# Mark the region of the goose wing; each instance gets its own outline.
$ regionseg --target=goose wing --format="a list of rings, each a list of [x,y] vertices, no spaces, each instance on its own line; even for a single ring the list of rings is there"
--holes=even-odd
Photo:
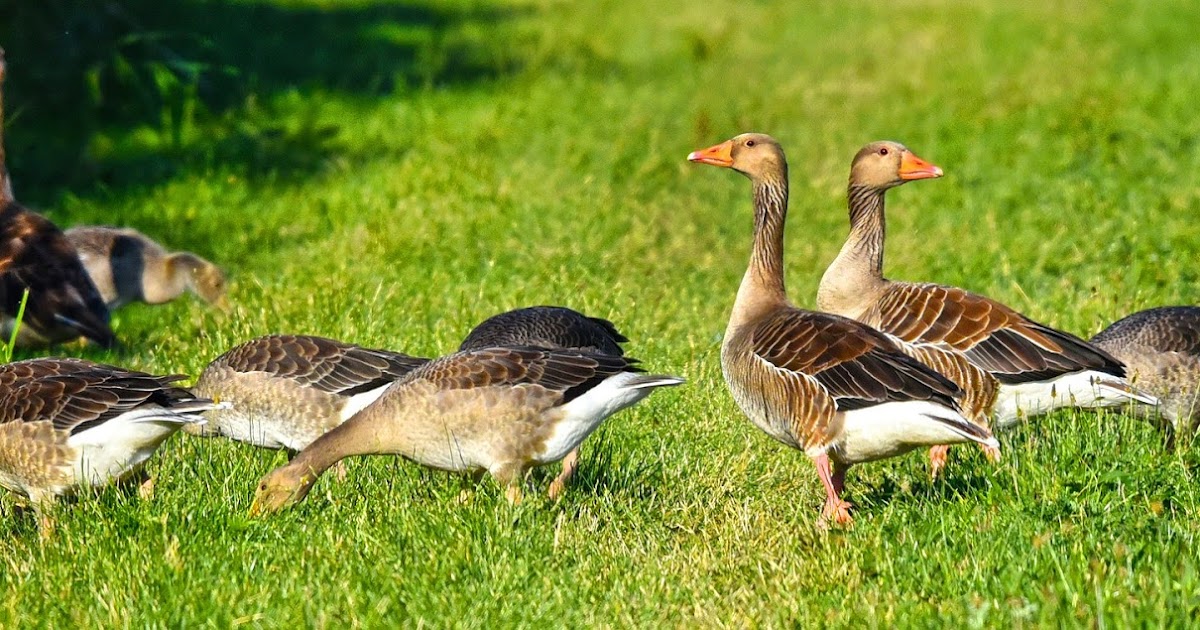
[[[105,422],[144,404],[155,403],[167,409],[180,402],[196,400],[188,391],[171,384],[187,377],[182,375],[156,376],[139,372],[106,369],[103,365],[89,370],[47,375],[5,387],[0,395],[0,422],[29,422],[50,420],[55,428],[74,434]]]
[[[375,389],[398,379],[429,360],[385,350],[370,349],[322,337],[297,335],[270,335],[252,340],[236,347],[214,360],[214,364],[222,365],[239,372],[263,372],[282,378],[288,378],[327,393],[350,395]]]
[[[917,400],[931,401],[955,409],[962,392],[955,384],[917,361],[905,355],[895,343],[879,332],[859,323],[840,316],[792,309],[778,312],[755,326],[751,340],[754,356],[775,368],[787,380],[810,379],[824,388],[835,401],[839,410],[849,410],[889,402]]]
[[[441,390],[532,385],[558,393],[562,396],[561,403],[569,402],[611,376],[625,371],[636,372],[635,360],[606,354],[525,346],[504,346],[465,351],[435,360],[410,374],[407,381],[421,380],[434,384]]]
[[[1176,352],[1194,355],[1200,354],[1200,307],[1188,306],[1174,306],[1153,308],[1135,313],[1119,320],[1095,336],[1090,342],[1106,348],[1117,348],[1126,344],[1134,344],[1149,347],[1161,352]]]
[[[873,308],[863,316],[864,321],[905,341],[943,344],[964,354],[971,362],[995,376],[1001,383],[1010,384],[1045,380],[1069,373],[1092,370],[1124,377],[1124,365],[1105,351],[1074,336],[1033,321],[1010,308],[994,300],[956,288],[930,284],[893,283]]]

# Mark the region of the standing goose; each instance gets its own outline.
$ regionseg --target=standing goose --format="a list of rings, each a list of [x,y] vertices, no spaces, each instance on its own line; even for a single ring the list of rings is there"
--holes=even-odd
[[[73,494],[82,488],[98,487],[133,476],[166,438],[183,425],[204,422],[199,413],[217,407],[211,400],[196,397],[184,389],[171,385],[185,376],[159,376],[73,359],[34,359],[0,366],[0,486],[30,498],[45,534],[51,525],[42,508],[59,496]]]
[[[1179,435],[1190,436],[1200,419],[1200,307],[1188,306],[1156,307],[1138,312],[1117,321],[1092,338],[1091,342],[1125,362],[1135,384],[1161,398],[1160,411],[1172,438]],[[1138,411],[1147,412],[1147,408],[1139,406]]]
[[[267,335],[236,346],[212,361],[201,374],[192,390],[198,395],[229,403],[229,408],[208,412],[206,425],[188,426],[188,432],[203,435],[220,435],[261,447],[299,452],[332,428],[341,424],[379,397],[387,386],[428,360],[385,350],[370,349],[322,337],[295,335]]]
[[[489,347],[520,345],[554,349],[568,349],[602,353],[613,356],[623,356],[624,352],[620,344],[629,340],[616,329],[613,323],[605,319],[588,317],[569,308],[554,306],[534,306],[505,312],[491,317],[477,326],[460,345],[459,351],[478,349]],[[562,459],[562,471],[550,484],[549,495],[552,500],[559,498],[578,467],[579,449],[574,449]]]
[[[863,147],[853,159],[848,191],[851,232],[839,255],[825,272],[818,290],[818,308],[859,320],[907,342],[945,348],[960,352],[974,365],[997,378],[1001,387],[991,416],[998,427],[1009,427],[1024,416],[1042,414],[1061,407],[1098,407],[1123,405],[1132,401],[1156,406],[1156,398],[1135,390],[1125,378],[1124,365],[1103,350],[1069,334],[1033,321],[1002,303],[955,287],[890,281],[882,276],[885,231],[884,198],[886,190],[912,180],[940,177],[943,170],[916,157],[905,146],[892,142],[874,142]]]
[[[135,229],[104,226],[81,226],[68,229],[64,234],[76,249],[83,265],[110,310],[114,310],[126,304],[139,301],[151,304],[161,304],[175,299],[188,290],[221,309],[225,308],[226,277],[221,269],[212,263],[190,252],[168,253],[161,245]]]
[[[526,347],[494,347],[455,353],[432,361],[416,369],[389,388],[375,403],[317,440],[288,463],[265,476],[259,484],[250,515],[275,512],[304,499],[319,476],[334,463],[348,456],[391,453],[440,470],[491,474],[505,489],[506,498],[513,503],[521,502],[521,482],[528,468],[557,461],[579,445],[605,418],[641,400],[658,387],[678,385],[684,380],[673,376],[640,374],[631,359],[594,353]]]
[[[734,169],[752,180],[755,215],[754,241],[750,261],[735,300],[722,347],[722,368],[727,383],[738,406],[761,430],[782,443],[805,452],[813,459],[828,496],[821,515],[844,525],[851,523],[850,504],[841,498],[846,470],[852,465],[899,455],[915,448],[972,441],[995,448],[998,444],[988,429],[972,424],[963,416],[956,401],[962,391],[950,381],[902,352],[897,343],[875,330],[845,317],[797,309],[787,299],[783,274],[783,240],[788,198],[787,162],[780,144],[768,135],[750,133],[689,155],[690,161]]]
[[[46,218],[25,208],[15,200],[6,166],[3,138],[0,132],[0,337],[8,339],[14,327],[24,292],[28,289],[29,295],[17,339],[20,345],[41,345],[70,340],[83,336],[105,347],[115,346],[116,339],[109,325],[109,313],[96,288],[84,270],[73,247],[60,230]],[[2,88],[6,72],[6,62],[0,49],[0,88]],[[3,127],[3,95],[0,89],[0,131]]]

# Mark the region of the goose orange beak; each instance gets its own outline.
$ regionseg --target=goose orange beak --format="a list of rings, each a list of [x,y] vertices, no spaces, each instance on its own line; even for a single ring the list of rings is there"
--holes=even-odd
[[[704,149],[692,152],[687,156],[688,161],[729,168],[733,165],[732,151],[733,145],[733,141],[727,141],[720,144]]]
[[[943,176],[943,172],[941,168],[926,161],[918,157],[911,152],[905,151],[902,157],[898,175],[901,180],[907,181],[931,178],[935,178]]]

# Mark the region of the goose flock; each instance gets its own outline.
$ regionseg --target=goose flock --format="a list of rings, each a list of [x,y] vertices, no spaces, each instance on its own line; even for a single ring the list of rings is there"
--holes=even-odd
[[[356,455],[396,455],[431,468],[493,478],[512,504],[521,502],[527,470],[562,460],[562,472],[547,489],[551,500],[561,497],[579,464],[579,446],[604,420],[662,388],[684,384],[680,376],[649,373],[622,348],[629,341],[612,322],[559,306],[534,306],[505,312],[483,321],[450,354],[432,359],[311,335],[273,334],[243,342],[213,359],[191,387],[180,386],[186,375],[157,375],[75,358],[33,358],[0,366],[0,484],[29,503],[44,535],[54,528],[46,507],[58,498],[112,483],[139,481],[148,495],[152,479],[144,467],[158,447],[177,431],[288,451],[289,463],[265,474],[254,490],[251,515],[271,514],[303,500],[330,467],[344,478],[343,459]],[[940,177],[943,171],[896,142],[871,142],[853,156],[848,186],[849,238],[821,278],[814,311],[792,305],[784,283],[783,241],[788,207],[788,166],[781,143],[766,134],[747,133],[687,155],[690,162],[735,170],[751,180],[754,232],[748,267],[734,298],[720,353],[723,376],[736,405],[763,433],[810,456],[827,495],[819,522],[852,523],[851,506],[843,497],[846,472],[851,466],[927,448],[934,477],[945,468],[949,446],[972,442],[994,462],[1003,455],[994,432],[1056,409],[1119,407],[1160,424],[1170,437],[1190,435],[1196,428],[1200,375],[1200,307],[1153,308],[1122,319],[1089,341],[1031,320],[1007,305],[955,286],[890,280],[883,275],[886,192],[907,182]],[[220,267],[189,252],[172,252],[130,227],[78,226],[66,231],[15,201],[0,139],[0,332],[21,346],[42,346],[83,339],[109,349],[119,343],[109,324],[110,311],[132,302],[161,304],[190,291],[219,309],[225,305],[226,278]],[[7,68],[0,50],[0,87]]]

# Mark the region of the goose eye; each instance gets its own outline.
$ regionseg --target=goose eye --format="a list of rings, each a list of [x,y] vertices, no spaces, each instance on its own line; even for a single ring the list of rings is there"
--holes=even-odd
[[[744,146],[751,147],[755,146],[756,142],[753,140],[747,140]]]
[[[884,147],[879,149],[879,153],[881,156],[885,156],[889,154],[888,148]]]

